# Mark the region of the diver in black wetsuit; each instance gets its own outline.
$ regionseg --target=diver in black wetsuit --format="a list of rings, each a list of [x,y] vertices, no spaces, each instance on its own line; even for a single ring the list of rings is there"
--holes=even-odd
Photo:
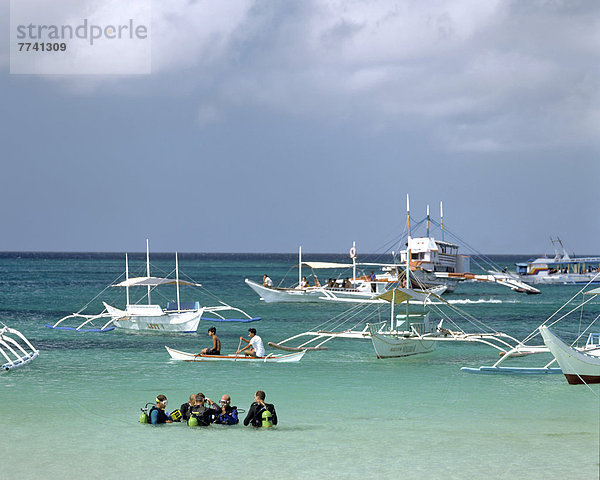
[[[277,416],[274,405],[272,404],[265,403],[266,393],[260,390],[255,393],[254,401],[251,405],[249,410],[243,423],[246,427],[250,424],[254,427],[270,427],[277,424]]]
[[[190,418],[190,414],[191,408],[195,405],[196,401],[196,394],[191,394],[189,398],[189,402],[182,404],[180,408],[180,411],[182,415],[182,420],[186,421]]]
[[[190,420],[195,419],[198,426],[206,426],[210,425],[213,416],[220,413],[221,409],[217,404],[208,398],[207,398],[200,392],[196,397],[196,403],[190,410]],[[205,406],[205,402],[209,404],[209,407]],[[192,424],[189,421],[188,424]]]

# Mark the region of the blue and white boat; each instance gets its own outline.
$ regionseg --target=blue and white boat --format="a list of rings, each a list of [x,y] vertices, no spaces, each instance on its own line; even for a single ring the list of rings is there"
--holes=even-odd
[[[517,274],[521,280],[535,284],[575,284],[600,283],[600,279],[597,275],[600,270],[600,257],[571,257],[567,252],[563,245],[559,237],[551,240],[555,249],[555,256],[552,258],[542,257],[531,259],[526,262],[516,264],[517,270]]]

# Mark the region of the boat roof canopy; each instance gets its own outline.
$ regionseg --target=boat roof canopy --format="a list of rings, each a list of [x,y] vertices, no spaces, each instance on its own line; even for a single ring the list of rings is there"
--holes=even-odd
[[[398,304],[406,302],[407,298],[413,298],[403,291],[399,289],[391,289],[376,298],[384,300],[388,302]]]
[[[326,269],[345,268],[352,267],[352,264],[337,263],[329,262],[321,262],[315,261],[317,262],[302,262],[302,264],[307,266],[313,269]]]
[[[407,299],[413,299],[419,301],[425,302],[432,297],[441,301],[444,302],[446,301],[437,295],[430,293],[422,293],[411,289],[399,288],[394,288],[396,289],[391,289],[380,295],[376,298],[384,300],[392,303],[398,304],[403,303],[407,301]]]
[[[170,278],[146,277],[134,277],[114,285],[112,286],[119,287],[146,286],[171,285],[176,285],[178,280]],[[200,286],[202,285],[182,280],[179,280],[180,285]]]

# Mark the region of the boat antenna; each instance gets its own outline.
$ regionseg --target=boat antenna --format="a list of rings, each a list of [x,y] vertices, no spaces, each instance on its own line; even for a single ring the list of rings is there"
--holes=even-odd
[[[441,231],[441,240],[444,241],[444,236],[443,217],[443,203],[444,202],[440,201],[440,213],[441,221],[440,225]]]
[[[130,304],[129,287],[128,281],[129,277],[128,264],[128,255],[129,254],[125,253],[125,264],[126,284],[126,307]]]
[[[146,239],[146,260],[147,272],[147,276],[150,277],[150,272],[149,251],[149,241],[150,240]],[[147,287],[148,303],[148,305],[151,305],[151,288],[149,284]]]
[[[426,224],[427,236],[429,239],[430,233],[430,212],[429,205],[427,205],[427,222]]]
[[[176,274],[176,282],[177,302],[177,307],[178,313],[180,310],[180,288],[179,281],[178,260],[178,254],[179,253],[175,252]]]
[[[410,207],[409,200],[409,196],[408,192],[406,197],[407,213],[407,221],[408,235],[408,239],[412,238],[411,237],[410,215]]]

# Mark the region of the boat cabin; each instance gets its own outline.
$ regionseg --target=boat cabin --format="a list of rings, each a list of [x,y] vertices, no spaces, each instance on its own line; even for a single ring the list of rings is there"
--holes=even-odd
[[[407,249],[400,252],[401,256],[401,263],[406,264],[407,251],[411,251],[411,264],[416,265],[420,269],[437,272],[460,273],[468,272],[470,267],[470,258],[466,255],[458,255],[459,246],[448,242],[436,240],[431,237],[419,237],[417,238],[409,238],[407,244]]]

